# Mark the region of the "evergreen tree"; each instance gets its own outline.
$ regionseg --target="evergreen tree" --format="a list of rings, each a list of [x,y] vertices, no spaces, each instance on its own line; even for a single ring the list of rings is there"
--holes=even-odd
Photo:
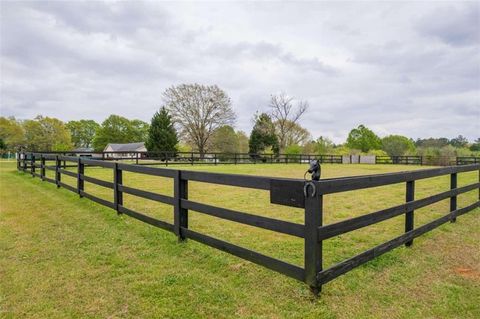
[[[165,107],[162,107],[159,112],[156,112],[152,118],[150,127],[148,133],[148,137],[145,146],[149,152],[158,153],[161,157],[165,157],[165,154],[161,154],[161,152],[171,152],[175,153],[177,149],[178,140],[177,133],[171,119],[171,117]]]
[[[279,144],[278,139],[275,133],[275,127],[269,115],[263,113],[256,117],[256,121],[250,136],[249,145],[249,150],[250,154],[255,154],[257,155],[262,152],[268,147],[271,147],[274,153],[277,154],[279,153]]]

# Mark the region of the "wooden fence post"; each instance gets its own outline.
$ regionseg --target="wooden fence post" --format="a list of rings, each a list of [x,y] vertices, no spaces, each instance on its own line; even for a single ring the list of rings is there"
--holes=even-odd
[[[323,241],[318,241],[318,228],[322,226],[323,214],[323,195],[319,194],[314,187],[306,186],[305,211],[305,230],[304,253],[305,281],[310,287],[315,296],[319,294],[321,290],[321,286],[318,282],[317,275],[322,269],[322,247]]]
[[[40,156],[41,166],[41,170],[40,172],[42,181],[46,180],[45,179],[46,172],[45,165],[45,159],[42,153]]]
[[[26,172],[27,168],[27,157],[26,153],[23,153],[23,172]]]
[[[118,162],[115,162],[114,165],[114,207],[117,212],[117,214],[121,214],[119,211],[118,207],[123,205],[123,192],[119,190],[119,185],[123,184],[122,175],[122,170],[118,169]]]
[[[452,190],[457,188],[457,173],[452,173],[450,176],[450,189]],[[451,212],[456,210],[457,208],[457,196],[451,196],[450,199],[450,210]],[[452,223],[456,222],[456,217],[454,216],[451,220]]]
[[[31,176],[34,177],[35,177],[35,156],[32,152],[31,155],[31,162],[30,160],[31,168]]]
[[[60,160],[58,155],[56,155],[55,162],[55,181],[58,189],[59,187],[60,189],[61,175],[60,171],[61,167],[61,160]]]
[[[83,178],[84,172],[84,163],[82,163],[81,158],[81,157],[78,158],[77,175],[77,192],[79,195],[81,199],[84,196],[80,193],[84,191],[84,182]]]
[[[182,179],[181,172],[180,170],[177,170],[174,179],[174,199],[175,203],[174,208],[174,231],[177,236],[179,241],[185,241],[185,236],[182,232],[181,227],[188,228],[188,210],[183,208],[182,209],[181,199],[188,199],[188,180]]]
[[[415,187],[415,181],[408,181],[406,184],[406,202],[409,202],[414,200]],[[414,229],[414,211],[412,210],[413,211],[409,211],[406,213],[405,226],[405,233]],[[413,239],[405,243],[405,246],[410,247],[413,243]]]

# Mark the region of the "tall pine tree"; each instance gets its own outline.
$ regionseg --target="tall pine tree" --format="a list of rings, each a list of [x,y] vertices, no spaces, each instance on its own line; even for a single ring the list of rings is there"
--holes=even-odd
[[[155,153],[162,158],[165,158],[167,154],[164,153],[166,152],[170,153],[168,157],[172,156],[177,150],[178,139],[176,130],[171,120],[171,117],[165,107],[162,107],[159,112],[156,112],[152,118],[147,140],[145,144],[146,147],[149,152]]]
[[[272,150],[277,156],[279,152],[279,144],[278,139],[275,133],[275,128],[270,116],[267,114],[263,113],[255,117],[257,118],[254,126],[250,135],[249,146],[249,153],[254,156],[258,157],[258,155],[263,152],[267,147],[271,147]]]

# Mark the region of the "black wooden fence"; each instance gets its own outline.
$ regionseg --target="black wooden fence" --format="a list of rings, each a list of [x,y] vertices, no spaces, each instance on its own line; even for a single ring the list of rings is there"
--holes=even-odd
[[[205,153],[193,152],[147,152],[139,151],[125,152],[113,151],[101,152],[69,151],[50,151],[46,152],[39,152],[37,153],[87,157],[93,159],[112,161],[131,161],[139,165],[157,165],[161,164],[165,165],[186,164],[190,165],[203,164],[254,164],[261,163],[278,164],[301,163],[307,163],[314,159],[316,159],[325,164],[342,164],[342,155],[336,155],[300,154],[276,154],[270,153],[262,154],[240,153],[229,153],[209,152]]]
[[[480,157],[469,156],[467,157],[457,157],[456,160],[456,165],[464,165],[480,163]]]
[[[314,293],[318,294],[322,285],[347,272],[403,244],[410,246],[415,238],[449,221],[454,222],[457,217],[480,206],[480,200],[461,208],[457,208],[457,196],[470,191],[480,189],[480,182],[457,188],[457,173],[478,171],[480,180],[480,164],[476,164],[385,174],[328,179],[317,181],[310,181],[230,174],[223,174],[142,166],[123,163],[51,154],[28,153],[19,157],[17,165],[18,169],[64,188],[105,206],[154,226],[173,232],[181,240],[189,238],[289,276],[308,284]],[[204,214],[297,237],[304,238],[304,263],[303,268],[192,230],[188,228],[189,210]],[[269,191],[271,203],[293,207],[304,208],[304,224],[294,223],[213,206],[194,201],[189,199],[188,185],[190,181],[218,184]],[[323,200],[329,194],[395,184],[406,183],[406,203],[332,224],[323,225]],[[323,269],[323,259],[322,243],[330,238],[384,221],[400,215],[405,215],[405,230],[404,234],[339,263],[327,269]],[[173,205],[174,224],[168,223],[126,208],[123,204],[123,193],[125,193],[171,205]],[[174,182],[174,196],[169,196],[125,186],[122,174],[125,171],[171,178]],[[450,190],[442,192],[426,198],[415,199],[415,181],[445,175],[450,175]],[[450,210],[444,216],[419,227],[414,228],[414,211],[445,199],[450,199]],[[113,202],[102,199],[84,191],[84,181],[112,189],[114,196]],[[85,165],[97,166],[113,170],[113,181],[109,182],[85,175]],[[76,188],[62,182],[63,174],[77,179]],[[62,161],[74,163],[77,168],[76,173],[63,168]],[[55,179],[46,176],[46,170],[55,171]]]
[[[198,152],[145,152],[141,151],[123,152],[116,151],[102,152],[68,151],[49,151],[47,152],[37,152],[44,154],[53,154],[67,156],[77,156],[100,160],[132,162],[138,165],[163,165],[167,166],[176,164],[185,165],[210,164],[212,165],[227,164],[253,164],[262,163],[273,164],[308,163],[312,160],[318,160],[323,164],[371,163],[370,161],[364,162],[359,158],[365,158],[374,157],[374,164],[381,164],[422,165],[437,166],[460,165],[480,163],[480,157],[450,157],[428,156],[396,156],[352,155],[348,156],[323,154],[275,154],[271,153],[261,154],[239,153],[230,153],[208,152],[202,154]],[[356,161],[352,161],[352,156],[357,156]]]
[[[375,161],[376,164],[394,164],[413,165],[422,165],[423,163],[422,156],[376,156]]]

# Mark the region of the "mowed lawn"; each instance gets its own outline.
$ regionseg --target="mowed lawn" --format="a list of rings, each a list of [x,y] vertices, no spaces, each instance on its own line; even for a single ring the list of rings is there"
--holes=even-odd
[[[480,208],[460,217],[455,224],[448,223],[417,239],[411,248],[398,248],[338,278],[324,286],[320,299],[314,299],[305,284],[191,240],[179,244],[173,234],[137,221],[127,216],[119,216],[113,211],[54,185],[16,171],[14,162],[0,162],[0,317],[67,318],[103,317],[214,318],[238,317],[253,318],[476,318],[480,318]],[[189,228],[295,264],[303,266],[303,240],[297,238],[190,212]],[[268,192],[227,186],[189,182],[189,198],[199,202],[294,222],[303,223],[303,210],[270,204]],[[324,196],[324,225],[402,203],[405,199],[405,183]],[[403,233],[404,229],[404,215],[390,220],[324,241],[324,264],[325,268]],[[173,168],[272,176],[302,178],[307,166],[296,164],[280,165],[258,164],[254,165],[196,166],[177,166]],[[383,165],[326,165],[321,166],[323,178],[419,169],[426,167]],[[124,172],[124,185],[172,196],[173,180]],[[173,207],[124,194],[124,206],[169,222],[173,221]],[[449,190],[449,176],[416,181],[416,199]],[[449,200],[415,211],[415,225],[419,226],[441,216],[449,210]],[[112,190],[85,182],[85,191],[112,201]],[[86,168],[86,175],[110,181],[113,175],[110,169]],[[459,196],[458,206],[463,207],[477,200],[479,195],[476,190]],[[463,186],[478,181],[478,172],[459,174],[458,185]],[[61,176],[64,182],[75,186],[74,178]]]

